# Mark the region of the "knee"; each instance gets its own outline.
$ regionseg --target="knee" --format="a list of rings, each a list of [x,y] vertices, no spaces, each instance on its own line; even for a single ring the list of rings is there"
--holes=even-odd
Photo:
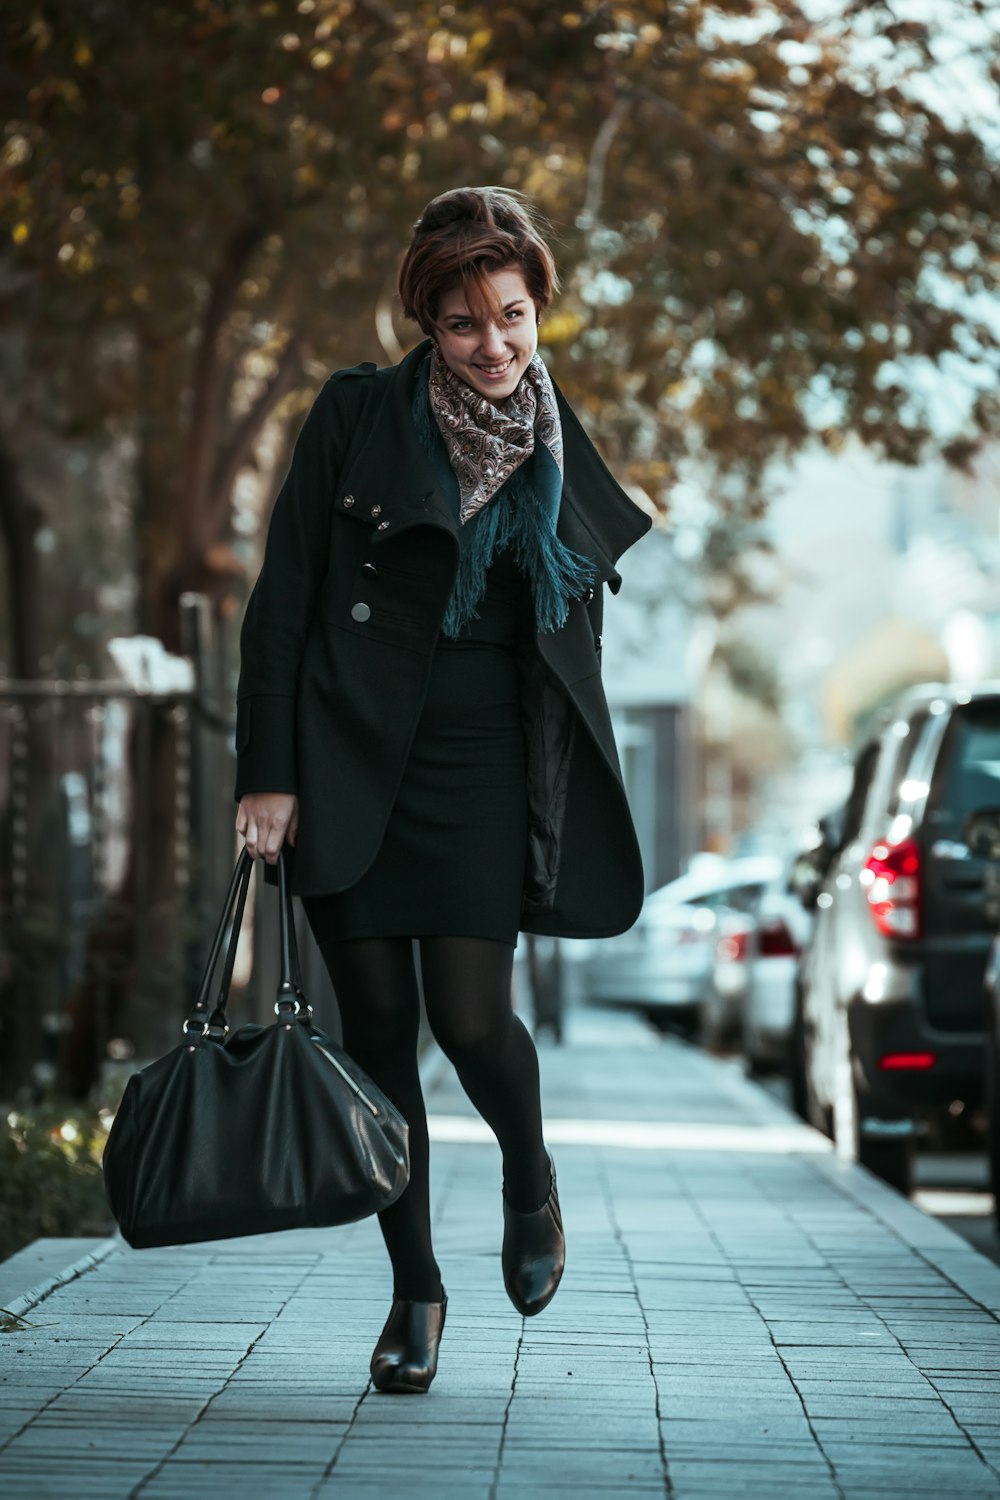
[[[428,1019],[433,1036],[447,1057],[457,1065],[486,1062],[500,1053],[506,1041],[507,1025],[498,1023],[495,1017],[477,1015],[472,1011],[460,1015],[436,1016],[428,1006]]]
[[[345,1049],[363,1063],[366,1058],[381,1057],[416,1051],[419,1026],[419,1019],[407,1005],[387,1003],[385,998],[378,1003],[367,1004],[352,997],[343,1001],[338,997]]]

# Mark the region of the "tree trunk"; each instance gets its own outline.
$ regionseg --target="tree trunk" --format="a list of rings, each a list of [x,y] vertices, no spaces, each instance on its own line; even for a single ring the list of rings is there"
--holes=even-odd
[[[20,482],[15,459],[0,436],[0,534],[3,540],[5,581],[8,604],[7,628],[10,652],[9,671],[14,678],[29,679],[36,677],[42,652],[42,598],[40,558],[36,542],[45,520],[38,505],[27,496]]]

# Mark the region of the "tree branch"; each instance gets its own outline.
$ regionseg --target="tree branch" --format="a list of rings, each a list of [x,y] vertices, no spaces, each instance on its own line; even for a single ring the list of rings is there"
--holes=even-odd
[[[213,454],[226,391],[224,372],[220,357],[219,340],[232,309],[250,259],[268,231],[266,223],[262,221],[243,226],[230,238],[212,282],[201,325],[192,382],[190,415],[182,480],[181,506],[184,519],[182,533],[195,536],[200,529],[200,519],[210,501]]]
[[[216,465],[210,495],[199,517],[198,544],[199,551],[219,540],[228,521],[232,490],[240,471],[246,463],[261,429],[278,404],[294,387],[300,372],[301,341],[298,335],[292,335],[283,349],[274,376],[239,422],[227,449],[220,455]]]
[[[588,163],[585,201],[577,220],[577,226],[587,234],[591,234],[598,224],[603,196],[607,159],[615,137],[628,110],[630,100],[620,93],[596,135]]]

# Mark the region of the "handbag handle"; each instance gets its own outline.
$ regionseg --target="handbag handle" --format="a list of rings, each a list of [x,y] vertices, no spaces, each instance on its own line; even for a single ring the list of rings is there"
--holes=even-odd
[[[182,1028],[185,1040],[224,1040],[229,1030],[226,1011],[254,860],[244,846],[239,856],[212,941],[196,997]],[[292,1016],[310,1019],[313,1013],[303,993],[295,927],[292,918],[284,853],[282,849],[277,862],[279,909],[280,978],[275,1006],[275,1013],[282,1016],[285,1007],[290,1007]],[[209,1005],[212,977],[225,944],[226,952],[216,1003],[210,1014]]]

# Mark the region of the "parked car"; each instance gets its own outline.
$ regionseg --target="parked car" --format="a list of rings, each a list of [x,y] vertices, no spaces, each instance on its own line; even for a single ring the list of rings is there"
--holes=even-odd
[[[700,1040],[710,1051],[733,1047],[742,1051],[749,1076],[760,1076],[780,1069],[789,1070],[799,958],[811,930],[811,916],[789,886],[786,872],[762,889],[753,911],[719,913],[711,979],[700,1007]]]
[[[717,1051],[735,1047],[739,1042],[741,1008],[749,977],[749,962],[755,923],[754,911],[723,908],[717,912],[711,970],[699,1008],[699,1040],[706,1049]]]
[[[996,1223],[1000,1230],[1000,935],[992,943],[986,966],[984,988],[985,1005],[984,1094],[991,1187]],[[975,811],[966,825],[966,841],[971,850],[986,861],[984,876],[985,911],[994,931],[1000,934],[1000,796],[996,806]]]
[[[583,997],[594,1003],[627,1005],[645,1011],[656,1024],[670,1023],[692,1035],[698,1024],[699,1008],[711,977],[718,916],[723,910],[752,908],[764,887],[781,867],[781,860],[768,855],[706,861],[648,896],[637,923],[625,934],[604,940],[584,967]]]
[[[785,879],[763,891],[754,927],[747,937],[747,981],[741,995],[740,1041],[748,1072],[753,1076],[788,1067],[795,1016],[798,971],[801,954],[808,942],[812,926],[812,915],[790,891]]]
[[[971,812],[1000,802],[1000,682],[970,688],[930,685],[908,691],[883,715],[859,752],[838,845],[816,898],[814,930],[799,970],[797,1027],[802,1076],[798,1090],[808,1118],[834,1136],[837,1146],[904,1191],[910,1188],[914,1137],[931,1122],[945,1125],[950,1113],[978,1108],[983,1098],[983,980],[992,934],[985,906],[983,856],[968,845],[965,832]]]

